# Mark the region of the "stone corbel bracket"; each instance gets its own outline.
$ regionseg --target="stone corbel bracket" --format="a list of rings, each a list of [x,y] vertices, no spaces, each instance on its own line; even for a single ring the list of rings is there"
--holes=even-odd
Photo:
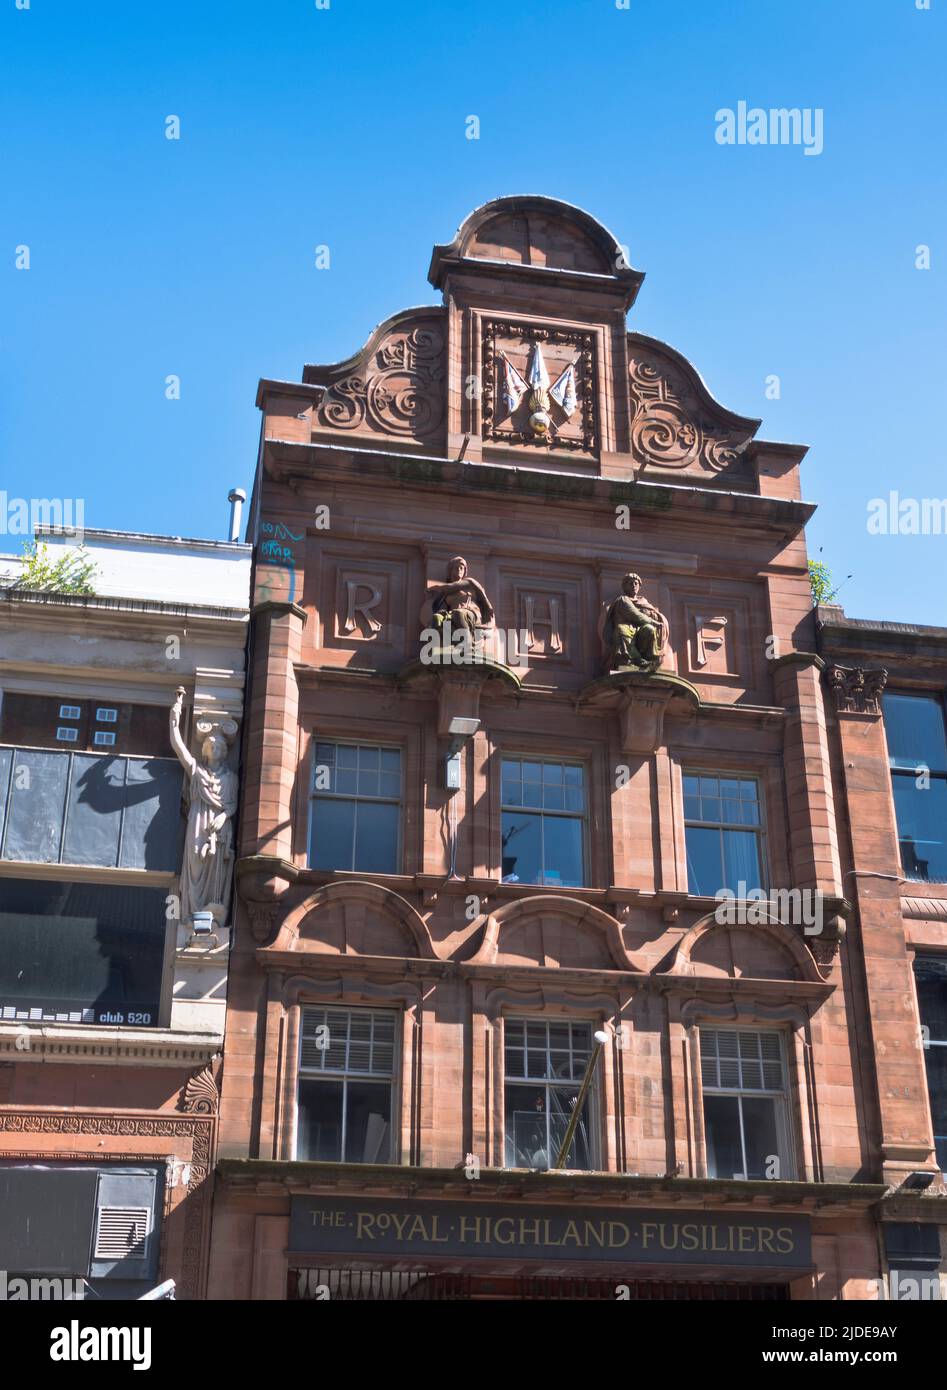
[[[239,858],[235,867],[237,890],[247,908],[252,935],[258,943],[265,943],[274,935],[281,906],[280,900],[297,879],[300,871],[296,865],[277,856],[256,855]]]
[[[579,711],[589,713],[616,714],[620,721],[622,751],[629,754],[642,755],[653,753],[664,744],[664,720],[668,713],[676,717],[696,715],[702,703],[697,689],[689,682],[673,673],[660,671],[649,672],[619,670],[607,674],[584,688],[578,699]]]
[[[464,662],[452,660],[452,651],[448,648],[442,651],[443,663],[415,661],[402,668],[397,677],[399,686],[435,696],[438,703],[437,733],[441,736],[448,737],[451,720],[456,717],[479,719],[480,696],[485,692],[489,695],[518,694],[522,686],[521,678],[513,669],[486,657]]]
[[[859,713],[877,716],[882,713],[881,698],[887,682],[888,671],[883,668],[846,667],[836,664],[826,666],[825,675],[826,683],[834,696],[837,710],[841,713]]]
[[[804,938],[815,960],[821,974],[825,979],[829,975],[847,929],[847,922],[852,910],[852,903],[844,897],[826,895],[821,899],[822,907],[822,930],[816,934],[807,934]]]

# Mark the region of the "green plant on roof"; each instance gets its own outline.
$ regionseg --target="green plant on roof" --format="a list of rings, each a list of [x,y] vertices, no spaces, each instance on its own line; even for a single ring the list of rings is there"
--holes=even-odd
[[[96,564],[89,559],[83,546],[66,550],[57,559],[51,559],[47,543],[34,541],[25,543],[22,570],[11,586],[18,590],[66,594],[93,595],[95,591],[92,582],[96,573]]]
[[[827,565],[822,562],[810,559],[808,563],[809,579],[813,606],[831,603],[838,593],[842,585],[835,585],[830,571]],[[846,579],[851,578],[850,574]]]

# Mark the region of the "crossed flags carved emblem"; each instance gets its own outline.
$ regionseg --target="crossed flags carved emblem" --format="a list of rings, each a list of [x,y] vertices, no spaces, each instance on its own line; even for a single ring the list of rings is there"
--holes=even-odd
[[[538,437],[546,436],[553,425],[549,412],[550,399],[555,402],[567,418],[571,418],[577,407],[575,361],[569,364],[550,388],[548,371],[539,344],[535,341],[530,348],[525,380],[505,354],[501,355],[502,370],[501,393],[508,414],[513,414],[526,394],[530,408],[529,429]]]

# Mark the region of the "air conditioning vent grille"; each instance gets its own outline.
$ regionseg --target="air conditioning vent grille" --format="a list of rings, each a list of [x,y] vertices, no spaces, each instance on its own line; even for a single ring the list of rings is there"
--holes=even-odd
[[[101,1207],[97,1213],[93,1259],[101,1260],[118,1260],[133,1256],[144,1257],[146,1240],[150,1230],[151,1213],[147,1207]]]

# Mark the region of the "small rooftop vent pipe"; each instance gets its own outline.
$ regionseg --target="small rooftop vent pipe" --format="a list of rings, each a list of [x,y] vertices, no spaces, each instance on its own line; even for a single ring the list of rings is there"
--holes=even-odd
[[[246,491],[240,487],[230,489],[228,500],[231,505],[229,533],[230,542],[238,542],[240,537],[242,509],[247,497]]]

